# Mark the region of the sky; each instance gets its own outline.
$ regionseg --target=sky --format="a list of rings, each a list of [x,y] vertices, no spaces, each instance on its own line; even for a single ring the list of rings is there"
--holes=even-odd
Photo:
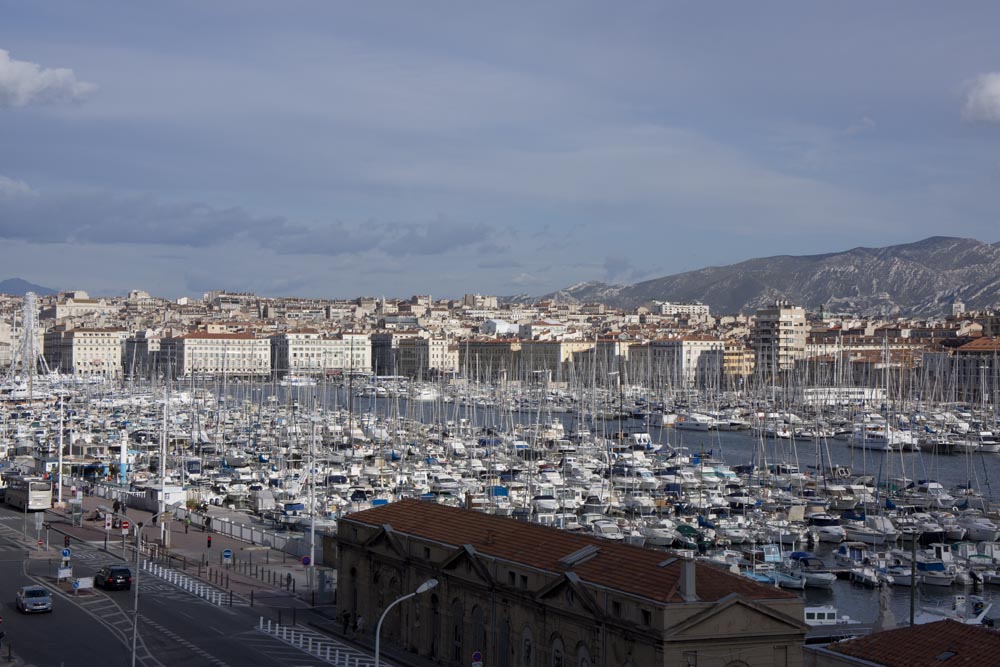
[[[1000,4],[911,2],[477,2],[184,1],[161,3],[0,0],[0,279],[18,277],[55,289],[110,295],[140,289],[162,297],[196,296],[218,289],[307,298],[543,294],[584,281],[628,283],[757,257],[822,253],[911,242],[939,234],[1000,242]]]

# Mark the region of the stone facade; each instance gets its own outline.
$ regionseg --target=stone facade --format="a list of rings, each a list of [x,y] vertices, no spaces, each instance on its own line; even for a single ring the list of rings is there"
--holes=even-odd
[[[384,622],[380,640],[447,666],[469,665],[477,651],[490,667],[642,667],[696,664],[700,667],[799,667],[805,629],[802,602],[798,597],[702,564],[658,552],[505,518],[413,500],[406,500],[342,517],[337,533],[338,612],[349,619],[365,618],[364,626],[374,629],[385,607],[432,577],[440,582],[436,588],[392,608]]]

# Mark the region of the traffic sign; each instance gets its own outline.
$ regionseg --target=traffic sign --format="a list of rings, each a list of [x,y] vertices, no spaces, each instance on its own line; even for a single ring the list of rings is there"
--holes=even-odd
[[[227,548],[223,550],[222,554],[224,558],[232,558],[233,554],[232,550]]]
[[[107,531],[111,530],[112,526],[112,517],[109,513],[108,515],[105,515],[105,530]]]
[[[74,589],[78,589],[80,588],[80,584],[79,580],[73,580],[72,584],[72,588]]]
[[[311,562],[309,556],[303,556],[301,560],[301,561],[304,566],[309,566]]]
[[[71,549],[67,548],[63,548],[65,549],[62,549],[61,554],[63,558],[68,559],[71,557]]]
[[[121,521],[121,529],[124,530],[128,530],[130,527],[130,522],[126,520],[122,520],[124,521]]]
[[[37,544],[40,548],[44,546],[44,540],[40,538],[37,540]]]
[[[482,654],[480,651],[475,651],[472,655],[472,660],[471,667],[483,667],[484,664]]]

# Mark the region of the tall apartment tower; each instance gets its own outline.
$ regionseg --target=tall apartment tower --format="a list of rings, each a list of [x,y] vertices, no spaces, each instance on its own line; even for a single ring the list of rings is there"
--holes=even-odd
[[[798,306],[793,306],[786,302],[779,302],[774,305],[757,311],[752,336],[756,368],[761,378],[767,382],[775,382],[781,371],[793,368],[796,360],[804,356],[808,329],[805,310]]]

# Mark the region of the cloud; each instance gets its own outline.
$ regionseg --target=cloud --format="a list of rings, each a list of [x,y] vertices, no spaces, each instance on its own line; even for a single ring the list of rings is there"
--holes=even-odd
[[[842,133],[847,136],[853,136],[870,130],[875,127],[875,121],[867,115],[861,118],[844,129]]]
[[[46,69],[35,63],[11,59],[8,51],[0,49],[0,108],[12,108],[74,102],[81,101],[97,89],[96,85],[78,80],[72,70],[64,68]]]
[[[31,194],[31,190],[26,183],[0,175],[0,198],[5,197],[13,197]]]
[[[388,222],[370,221],[354,224],[335,222],[306,224],[278,216],[256,216],[239,207],[216,207],[196,202],[164,202],[147,195],[122,196],[105,193],[69,194],[45,194],[34,191],[25,183],[0,175],[0,239],[19,240],[34,244],[83,243],[101,245],[151,245],[190,248],[210,248],[243,240],[280,255],[315,255],[338,256],[375,252],[390,256],[431,256],[472,249],[480,253],[497,247],[498,231],[484,223],[469,223],[439,218],[425,222]]]
[[[965,91],[965,97],[962,112],[963,119],[968,122],[1000,123],[1000,72],[993,72],[978,76],[967,85]]]

